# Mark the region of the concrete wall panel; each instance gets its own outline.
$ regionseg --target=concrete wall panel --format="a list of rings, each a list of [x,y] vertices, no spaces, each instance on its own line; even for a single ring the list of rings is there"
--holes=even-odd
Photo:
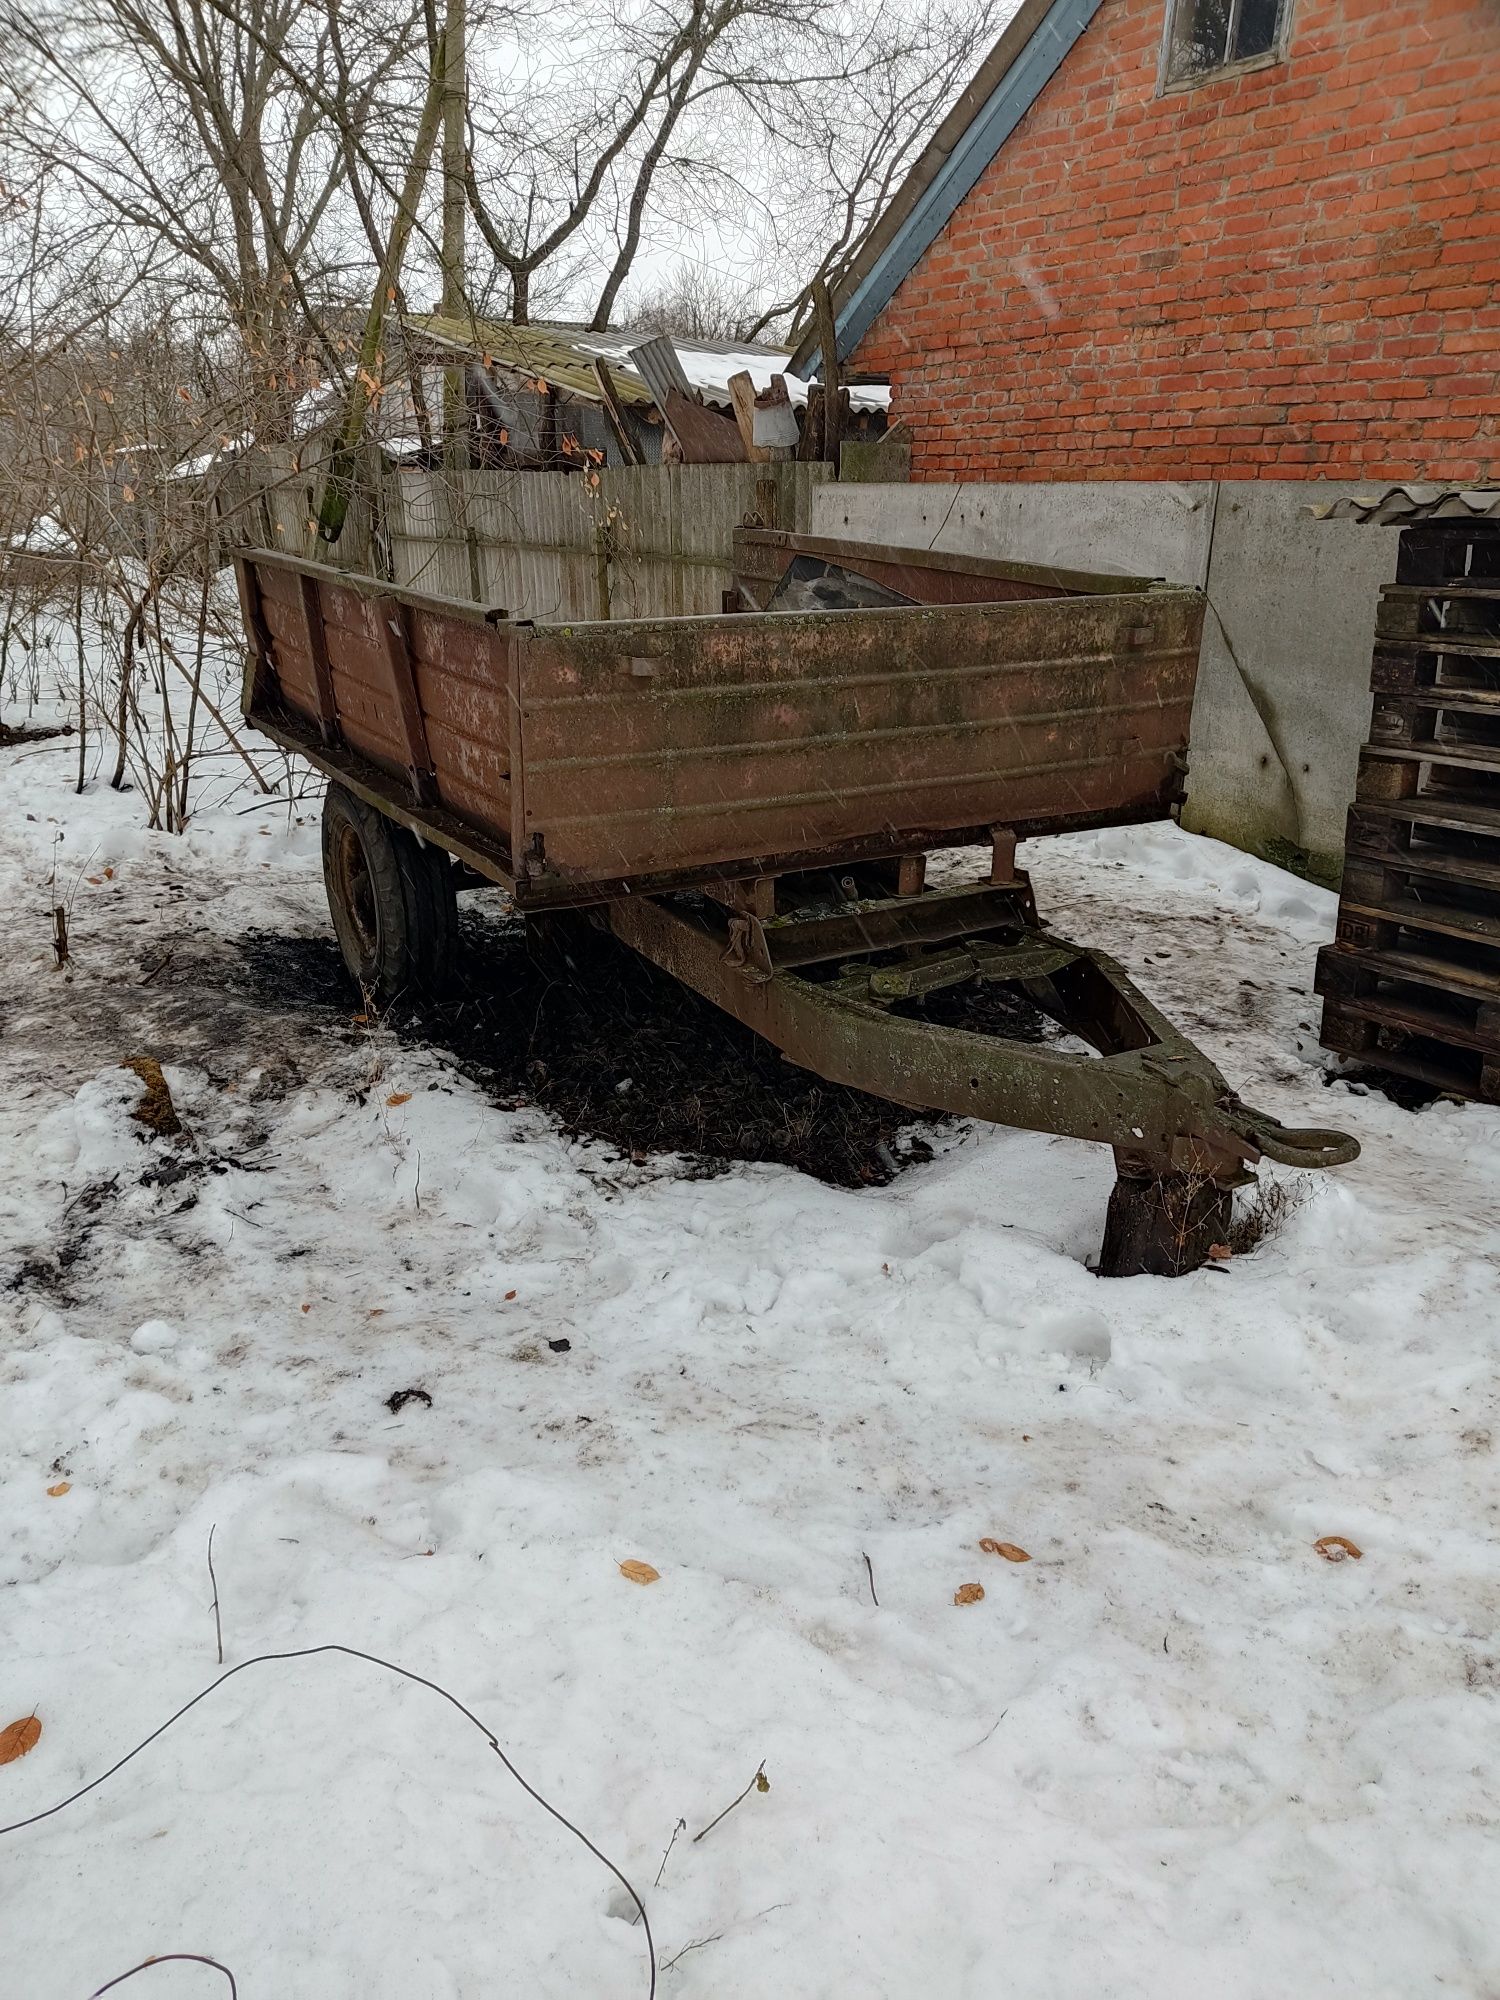
[[[1367,733],[1369,661],[1378,588],[1395,574],[1396,536],[1392,530],[1312,520],[1307,504],[1346,487],[1300,480],[1211,482],[1078,482],[1003,484],[828,485],[813,495],[813,533],[1155,576],[1205,589],[1209,595],[1184,824],[1258,853],[1302,849],[1324,874],[1336,869],[1358,747]]]

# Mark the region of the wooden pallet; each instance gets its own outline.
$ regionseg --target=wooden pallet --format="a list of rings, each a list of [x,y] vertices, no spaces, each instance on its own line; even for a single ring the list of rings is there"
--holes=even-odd
[[[1315,988],[1324,1000],[1321,1043],[1340,1054],[1464,1097],[1500,1104],[1500,523],[1437,522],[1401,534],[1396,582],[1381,592],[1372,665],[1372,717],[1349,817],[1337,939],[1319,953]]]

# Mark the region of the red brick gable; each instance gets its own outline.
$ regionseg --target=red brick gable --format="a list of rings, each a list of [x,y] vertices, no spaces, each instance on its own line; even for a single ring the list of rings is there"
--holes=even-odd
[[[891,376],[895,413],[910,420],[915,478],[1345,477],[1479,482],[1500,477],[1500,0],[1295,0],[1286,61],[1159,95],[1157,82],[1166,0],[1105,0],[1090,27],[856,350],[853,365]]]

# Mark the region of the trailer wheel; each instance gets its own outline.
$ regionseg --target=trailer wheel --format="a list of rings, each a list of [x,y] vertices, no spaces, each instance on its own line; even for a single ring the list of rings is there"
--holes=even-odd
[[[331,784],[324,803],[322,834],[324,874],[333,925],[346,966],[363,993],[379,1007],[439,990],[450,971],[457,930],[457,908],[451,861],[443,850],[427,844],[339,785]]]

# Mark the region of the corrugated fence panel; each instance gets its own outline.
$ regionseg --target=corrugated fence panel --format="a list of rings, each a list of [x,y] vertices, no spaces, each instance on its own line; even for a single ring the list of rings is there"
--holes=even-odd
[[[775,486],[775,525],[804,532],[810,527],[812,492],[832,475],[825,464],[786,464],[610,468],[592,476],[528,471],[451,473],[404,470],[386,480],[384,514],[394,579],[413,588],[502,606],[516,617],[550,621],[716,614],[730,585],[732,530],[757,511],[764,485]]]

